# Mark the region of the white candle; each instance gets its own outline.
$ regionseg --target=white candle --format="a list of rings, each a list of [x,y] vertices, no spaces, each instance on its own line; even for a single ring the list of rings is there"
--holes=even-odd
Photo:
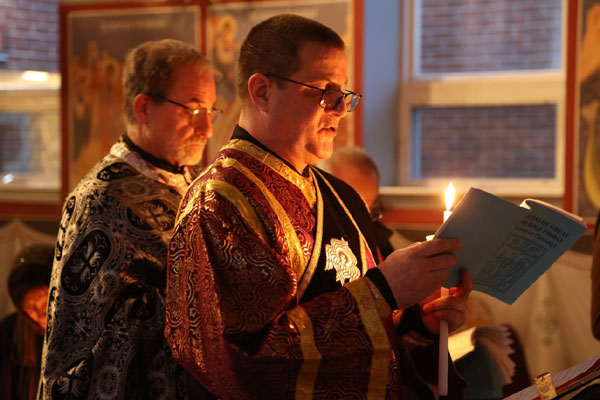
[[[448,324],[446,320],[440,320],[439,345],[439,354],[438,377],[438,396],[447,396],[448,392]],[[455,191],[452,181],[446,189],[445,194],[446,209],[444,212],[444,223],[450,217],[452,205],[454,201]],[[441,289],[441,297],[444,297],[448,295],[448,289],[443,287]]]

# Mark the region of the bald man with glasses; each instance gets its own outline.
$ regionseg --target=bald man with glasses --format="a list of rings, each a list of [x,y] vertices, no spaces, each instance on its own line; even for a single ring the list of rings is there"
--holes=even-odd
[[[435,395],[428,384],[437,373],[437,331],[441,317],[447,320],[452,331],[465,320],[466,300],[473,284],[468,276],[444,298],[434,298],[457,258],[448,253],[461,245],[453,239],[437,239],[395,252],[384,261],[378,259],[369,213],[361,197],[348,185],[313,165],[331,155],[340,120],[359,105],[361,95],[346,88],[347,64],[344,41],[333,30],[315,21],[290,14],[275,16],[253,27],[242,45],[237,66],[238,89],[242,105],[240,119],[231,139],[188,190],[183,199],[169,249],[165,335],[175,358],[214,395],[221,399],[357,399],[370,398],[433,399]],[[450,388],[451,398],[462,398],[464,383],[451,371]]]

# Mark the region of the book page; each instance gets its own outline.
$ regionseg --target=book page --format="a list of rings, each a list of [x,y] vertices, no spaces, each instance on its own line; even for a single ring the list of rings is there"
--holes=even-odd
[[[453,361],[455,362],[461,358],[476,350],[476,343],[481,346],[485,347],[491,359],[495,362],[502,377],[504,384],[510,383],[514,374],[515,368],[515,363],[511,360],[510,356],[514,351],[512,347],[513,342],[510,338],[510,333],[508,327],[504,325],[493,324],[473,327],[450,335],[448,339],[448,350]]]
[[[552,376],[552,382],[556,389],[559,389],[566,385],[576,380],[580,380],[594,371],[600,366],[600,356],[596,356],[560,372]],[[532,385],[504,399],[505,400],[532,400],[540,397],[536,386]]]
[[[529,287],[542,274],[567,250],[584,234],[587,228],[582,219],[578,220],[572,217],[579,218],[553,206],[534,200],[527,200],[526,204],[530,207],[530,213],[521,221],[515,233],[520,236],[520,243],[524,252],[520,259],[521,264],[518,270],[511,271],[510,275],[513,282],[510,282],[511,288],[506,292],[507,296],[515,299]]]
[[[455,362],[462,357],[471,352],[475,349],[472,336],[476,328],[474,327],[462,331],[451,335],[448,339],[448,350],[451,357],[454,362]]]
[[[458,238],[462,243],[462,248],[455,252],[458,259],[457,265],[451,269],[451,276],[444,284],[445,288],[459,284],[461,268],[469,268],[474,282],[474,289],[484,292],[505,302],[511,304],[575,242],[587,229],[585,225],[541,204],[528,202],[530,209],[519,206],[479,189],[471,188],[460,202],[450,217],[440,228],[435,236],[443,238]]]

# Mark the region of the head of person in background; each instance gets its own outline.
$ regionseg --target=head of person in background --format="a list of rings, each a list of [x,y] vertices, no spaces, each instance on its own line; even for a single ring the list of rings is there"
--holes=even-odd
[[[14,260],[12,269],[8,279],[8,290],[16,310],[20,315],[24,317],[37,332],[43,333],[46,327],[46,309],[48,298],[48,291],[51,273],[54,251],[54,245],[36,244],[27,247],[20,251]]]
[[[35,399],[40,375],[41,355],[41,350],[46,323],[46,313],[48,298],[48,292],[54,253],[54,245],[34,244],[22,249],[14,259],[7,283],[8,292],[15,308],[16,312],[7,316],[0,321],[0,382],[3,398],[12,399]]]
[[[221,111],[215,107],[216,95],[215,80],[219,75],[210,61],[204,57],[192,46],[176,40],[166,39],[158,41],[147,42],[133,49],[126,57],[123,73],[124,115],[127,135],[131,142],[146,155],[177,167],[197,164],[202,158],[207,141],[212,136],[212,123],[221,115]]]
[[[315,163],[330,156],[333,150],[333,141],[337,133],[340,119],[359,105],[361,95],[347,89],[347,62],[345,45],[340,36],[331,29],[308,19],[286,14],[271,18],[254,27],[250,32],[241,47],[237,67],[238,92],[242,103],[239,125],[265,146],[292,165],[297,171],[302,172],[307,165]]]
[[[383,208],[379,197],[380,175],[377,165],[371,156],[364,149],[349,146],[335,149],[330,158],[319,162],[317,166],[349,184],[363,199],[370,213],[373,223],[377,245],[384,259],[396,249],[403,248],[412,243],[396,231],[381,223]]]
[[[373,218],[377,218],[380,216],[381,208],[379,204],[379,183],[380,177],[378,168],[375,162],[367,152],[361,148],[348,146],[334,150],[330,158],[322,161],[317,166],[352,186],[357,193],[362,197]]]

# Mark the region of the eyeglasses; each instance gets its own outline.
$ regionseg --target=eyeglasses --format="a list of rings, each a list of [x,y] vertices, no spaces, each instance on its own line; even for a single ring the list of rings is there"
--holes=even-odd
[[[379,196],[378,196],[370,207],[371,207],[370,212],[371,219],[372,221],[376,221],[380,220],[383,216],[384,209],[383,205]]]
[[[202,122],[206,120],[206,116],[208,115],[212,124],[217,121],[222,114],[222,110],[213,107],[210,109],[204,108],[200,108],[194,109],[185,105],[158,94],[149,93],[148,96],[165,101],[187,110],[191,112],[191,121],[190,121],[193,125],[197,125]]]
[[[310,88],[321,92],[321,97],[319,105],[326,110],[333,110],[337,109],[341,101],[344,100],[346,106],[347,112],[351,112],[356,109],[363,95],[347,90],[327,89],[323,89],[304,83],[271,73],[268,73],[264,76],[273,77]]]

